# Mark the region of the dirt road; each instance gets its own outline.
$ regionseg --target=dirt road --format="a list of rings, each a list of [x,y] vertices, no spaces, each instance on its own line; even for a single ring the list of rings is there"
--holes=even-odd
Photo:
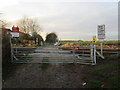
[[[84,81],[82,79],[83,76],[82,71],[84,70],[83,67],[85,66],[81,65],[76,64],[78,65],[67,64],[69,65],[65,64],[50,64],[45,68],[42,67],[42,64],[24,64],[20,66],[16,71],[16,72],[11,75],[8,79],[3,82],[3,88],[67,88],[65,87],[72,88],[76,88],[83,87],[82,84]],[[77,68],[78,67],[80,68]]]
[[[36,57],[32,57],[32,59],[31,64],[23,64],[19,65],[19,66],[14,73],[13,73],[9,76],[8,77],[3,83],[3,88],[64,88],[68,87],[71,88],[82,87],[82,83],[85,81],[82,81],[82,75],[83,65],[77,64],[70,64],[66,63],[66,64],[61,63],[57,63],[60,62],[57,60],[62,60],[63,57],[63,60],[72,60],[73,62],[73,54],[70,54],[70,51],[66,51],[60,50],[59,49],[54,47],[55,48],[49,47],[51,48],[45,47],[43,48],[37,48],[35,51],[34,56]],[[39,63],[41,59],[42,61],[44,57],[48,57],[49,62],[53,62],[52,60],[56,61],[56,63],[40,64]],[[30,55],[33,54],[32,52]],[[37,56],[37,60],[36,58]]]

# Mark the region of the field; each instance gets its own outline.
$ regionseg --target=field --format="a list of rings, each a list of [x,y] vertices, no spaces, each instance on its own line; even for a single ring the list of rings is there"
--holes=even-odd
[[[92,41],[63,41],[59,42],[61,43],[60,47],[73,47],[77,46],[78,47],[83,48],[83,46],[86,46],[84,49],[85,49],[89,48],[87,46],[90,46],[91,42]],[[104,41],[103,44],[103,49],[116,49],[116,50],[120,49],[119,44],[120,46],[120,41]],[[96,45],[96,49],[100,49],[101,47],[100,42],[97,42]]]
[[[92,42],[90,41],[60,41],[61,44],[71,43],[78,44],[90,44]],[[120,41],[114,40],[116,41],[104,41],[103,44],[118,44],[119,43],[120,45]],[[101,42],[97,41],[98,44]]]

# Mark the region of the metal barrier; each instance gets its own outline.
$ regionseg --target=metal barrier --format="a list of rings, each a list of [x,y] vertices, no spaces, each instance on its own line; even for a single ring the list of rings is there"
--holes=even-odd
[[[91,46],[81,46],[79,50],[75,50],[73,51],[74,55],[76,58],[75,57],[75,62],[82,64],[89,64],[96,65],[96,45],[94,44],[89,45]],[[84,49],[87,48],[86,50]]]
[[[58,47],[54,46],[48,47],[12,47],[12,62],[17,63],[75,63],[86,64],[90,64],[95,65],[96,63],[96,49],[95,45],[90,45],[88,51],[90,52],[86,53],[85,52],[85,51],[81,49],[79,50],[75,50],[74,47]]]

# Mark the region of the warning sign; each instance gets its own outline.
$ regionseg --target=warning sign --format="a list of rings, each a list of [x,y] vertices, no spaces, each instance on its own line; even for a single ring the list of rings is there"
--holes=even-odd
[[[96,44],[97,41],[95,36],[94,38],[93,36],[92,40],[92,44]]]
[[[13,32],[11,32],[12,37],[19,37],[19,33]]]
[[[19,36],[19,28],[18,27],[14,27],[13,25],[11,34],[13,38],[18,38]]]
[[[98,39],[100,40],[104,40],[105,38],[105,25],[98,25]]]
[[[14,27],[13,25],[12,30],[12,32],[16,32],[19,33],[19,28],[18,27]]]

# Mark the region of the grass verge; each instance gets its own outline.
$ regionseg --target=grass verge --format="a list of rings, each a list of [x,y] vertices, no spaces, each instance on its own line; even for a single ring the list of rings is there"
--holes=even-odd
[[[120,66],[117,64],[106,64],[104,65],[101,66],[103,67],[99,67],[98,69],[98,67],[91,71],[89,71],[90,78],[91,76],[92,78],[87,82],[89,82],[91,87],[94,88],[120,88],[120,82],[118,81],[120,78],[120,76],[118,76],[118,71],[120,68]]]

